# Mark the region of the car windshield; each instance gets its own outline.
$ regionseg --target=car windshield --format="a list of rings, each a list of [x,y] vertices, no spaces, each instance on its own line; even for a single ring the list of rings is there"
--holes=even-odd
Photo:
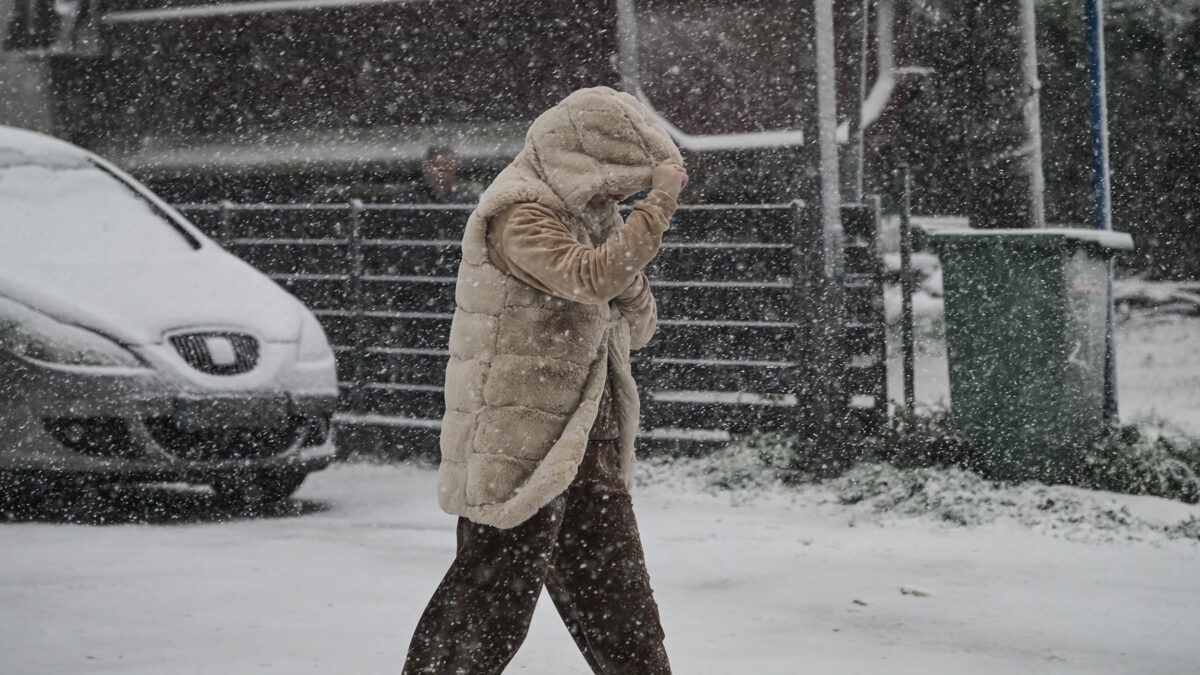
[[[0,148],[0,259],[16,262],[97,261],[127,260],[186,252],[195,248],[195,242],[159,209],[111,173],[85,157],[63,152],[37,150],[37,155],[21,150]]]

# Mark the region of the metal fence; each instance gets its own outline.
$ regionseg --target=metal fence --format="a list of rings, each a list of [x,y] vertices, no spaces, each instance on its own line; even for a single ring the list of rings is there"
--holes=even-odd
[[[659,329],[649,347],[634,354],[633,369],[643,397],[640,446],[690,451],[727,441],[731,435],[757,431],[807,434],[834,443],[877,431],[886,416],[882,280],[876,246],[877,209],[865,205],[844,208],[844,245],[833,245],[802,203],[780,205],[684,206],[678,210],[661,252],[647,271],[659,306]],[[334,345],[342,394],[338,420],[340,442],[392,455],[435,454],[443,406],[443,382],[461,234],[471,206],[328,204],[289,205],[181,204],[179,210],[233,252],[270,276],[314,310]]]

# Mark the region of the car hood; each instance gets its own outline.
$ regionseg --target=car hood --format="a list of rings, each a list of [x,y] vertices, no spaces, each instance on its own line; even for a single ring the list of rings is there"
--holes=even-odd
[[[128,344],[149,344],[162,342],[164,333],[191,327],[241,328],[268,342],[297,341],[305,309],[296,299],[252,267],[208,242],[199,249],[149,260],[34,262],[7,260],[0,270],[0,294],[26,304],[61,321],[92,328]]]

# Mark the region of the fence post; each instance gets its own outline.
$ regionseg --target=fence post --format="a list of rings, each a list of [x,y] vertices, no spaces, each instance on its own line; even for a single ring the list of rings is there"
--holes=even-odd
[[[915,362],[913,297],[915,289],[915,276],[912,267],[911,196],[911,170],[909,164],[905,163],[901,165],[901,186],[900,235],[902,310],[901,315],[904,403],[905,408],[910,414],[915,412],[915,377],[914,372]]]
[[[364,334],[365,318],[363,299],[364,258],[362,248],[362,215],[364,208],[363,201],[354,198],[350,203],[350,235],[349,239],[351,256],[350,273],[352,310],[354,335],[353,346],[353,378],[351,386],[350,407],[353,411],[361,406],[361,394],[365,378],[365,353],[366,343]]]
[[[791,272],[792,290],[792,305],[795,310],[791,359],[794,364],[792,371],[794,393],[797,399],[796,417],[794,431],[798,437],[800,451],[812,455],[820,453],[820,447],[814,447],[814,442],[821,432],[824,415],[823,400],[819,386],[817,318],[813,316],[819,305],[820,288],[818,280],[823,270],[823,262],[819,253],[821,249],[821,237],[815,237],[811,211],[805,203],[797,200],[790,205],[792,234]],[[817,460],[813,455],[802,459]]]
[[[233,238],[232,233],[232,213],[233,203],[229,200],[222,200],[219,202],[218,213],[217,240],[220,246],[227,249],[232,242]]]
[[[843,205],[843,226],[846,234],[845,265],[840,283],[844,325],[843,386],[841,393],[846,405],[847,450],[854,451],[853,445],[866,436],[873,436],[885,427],[888,416],[886,350],[886,322],[883,304],[884,288],[883,273],[878,255],[878,240],[880,225],[880,210],[878,197],[869,196],[862,203]],[[857,461],[857,451],[846,456],[849,461]],[[871,405],[857,397],[870,397]]]
[[[819,211],[797,202],[792,205],[793,229],[792,282],[796,312],[794,350],[798,426],[800,460],[822,475],[835,475],[854,461],[857,454],[849,433],[849,396],[845,381],[849,352],[846,342],[849,317],[846,306],[844,247],[837,241],[831,239]]]

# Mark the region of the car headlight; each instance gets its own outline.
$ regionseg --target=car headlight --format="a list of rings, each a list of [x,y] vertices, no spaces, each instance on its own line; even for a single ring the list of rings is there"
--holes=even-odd
[[[312,314],[306,311],[302,323],[299,340],[298,351],[298,361],[309,362],[322,361],[332,357],[332,352],[323,328]]]
[[[136,356],[117,343],[93,331],[61,322],[22,304],[0,297],[0,349],[33,360],[62,365],[112,367],[139,367],[141,363]]]

